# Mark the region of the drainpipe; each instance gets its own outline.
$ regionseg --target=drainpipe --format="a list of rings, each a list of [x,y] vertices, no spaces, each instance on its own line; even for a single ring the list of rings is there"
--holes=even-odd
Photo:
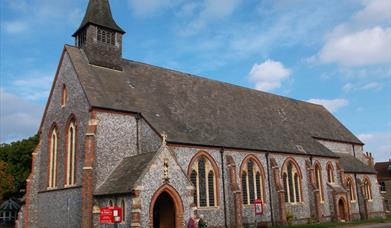
[[[269,196],[270,208],[271,216],[271,220],[272,226],[275,226],[274,222],[273,213],[273,205],[271,193],[271,189],[270,176],[269,157],[269,152],[267,152],[266,155],[267,174],[268,182]]]
[[[222,148],[220,149],[221,161],[222,178],[223,194],[223,196],[224,218],[225,227],[228,228],[227,221],[227,217],[226,212],[227,214],[226,204],[225,181],[225,174],[224,169],[225,165],[224,164],[224,148]]]

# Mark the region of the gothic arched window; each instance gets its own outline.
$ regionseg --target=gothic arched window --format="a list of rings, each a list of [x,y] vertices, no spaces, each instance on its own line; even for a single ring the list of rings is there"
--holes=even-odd
[[[328,182],[330,183],[334,183],[334,169],[332,164],[330,163],[328,163],[327,166],[327,172]]]
[[[97,38],[98,42],[114,45],[115,45],[115,43],[116,35],[114,31],[109,30],[102,27],[97,27]]]
[[[349,190],[350,198],[351,203],[353,200],[353,202],[356,201],[355,186],[351,177],[347,177],[346,181],[346,185]]]
[[[215,167],[217,167],[213,160],[207,156],[205,152],[201,152],[193,158],[190,164],[190,170],[189,176],[191,181],[195,187],[194,196],[194,204],[198,207],[213,207],[217,206],[217,189],[216,191],[217,185],[217,171]]]
[[[53,188],[56,187],[57,165],[57,159],[58,143],[58,139],[57,128],[54,126],[51,131],[48,142],[49,146],[49,159],[48,176],[49,174],[48,186],[49,188]]]
[[[66,104],[67,98],[67,89],[65,83],[62,88],[61,99],[61,105],[63,108]]]
[[[323,184],[322,180],[322,176],[321,167],[319,163],[316,163],[315,166],[315,173],[316,185],[319,191],[320,197],[320,201],[323,202],[324,202]]]
[[[69,186],[75,184],[76,170],[76,127],[74,119],[73,120],[73,116],[67,128],[67,145],[66,149],[67,153],[66,160],[66,180],[65,185]]]
[[[285,202],[294,203],[301,202],[303,201],[301,192],[302,192],[301,178],[302,180],[300,168],[297,165],[292,159],[288,158],[284,163],[283,167],[282,168],[282,175],[283,185],[285,192]]]
[[[241,167],[242,198],[243,204],[253,204],[255,199],[259,199],[265,202],[264,193],[264,177],[263,168],[258,160],[254,156],[250,156],[243,160]]]
[[[371,200],[372,200],[372,197],[371,184],[368,178],[366,177],[364,177],[363,186],[363,191],[366,198],[366,199]]]

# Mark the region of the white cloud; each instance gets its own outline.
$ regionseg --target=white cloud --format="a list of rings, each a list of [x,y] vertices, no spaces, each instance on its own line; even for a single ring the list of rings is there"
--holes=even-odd
[[[359,11],[354,15],[353,19],[359,23],[364,23],[373,22],[375,23],[384,21],[389,20],[391,19],[391,1],[389,0],[367,0],[363,1],[365,8]]]
[[[43,108],[39,105],[33,104],[30,102],[26,101],[15,95],[7,92],[0,88],[0,142],[8,142],[20,139],[31,136],[37,132],[40,121]]]
[[[362,66],[378,64],[391,63],[391,28],[374,27],[374,28],[364,30],[330,38],[321,49],[318,57],[320,62],[325,63],[335,63],[346,66]]]
[[[255,89],[265,91],[270,91],[281,87],[281,83],[285,80],[288,79],[291,74],[290,70],[284,67],[282,63],[268,59],[264,62],[260,64],[254,64],[249,74],[249,80],[255,83]]]
[[[6,0],[3,7],[9,8],[13,13],[17,13],[18,20],[1,22],[2,30],[10,34],[21,33],[26,33],[37,27],[47,26],[51,26],[51,28],[61,28],[65,25],[64,23],[76,25],[80,22],[84,13],[79,7],[80,3],[76,1],[62,0],[57,0],[55,5],[52,0]],[[61,26],[52,26],[58,24],[61,23]],[[28,35],[33,35],[34,33]]]
[[[391,132],[376,132],[374,133],[366,133],[360,134],[359,133],[358,138],[366,144],[365,146],[365,150],[373,153],[373,155],[376,161],[389,161],[387,160],[391,158]]]
[[[241,0],[204,0],[203,2],[199,1],[198,6],[193,6],[193,8],[199,8],[199,11],[192,20],[185,25],[185,27],[180,30],[179,34],[182,35],[187,36],[196,34],[212,21],[222,19],[231,15],[239,4],[240,4]]]
[[[8,91],[13,91],[11,92],[17,94],[27,100],[36,101],[48,98],[50,87],[52,86],[53,76],[47,76],[50,74],[46,74],[36,71],[31,71],[25,76],[19,76],[17,80],[11,82],[11,83],[8,87]]]
[[[129,3],[131,8],[136,16],[146,16],[160,12],[169,8],[172,8],[178,5],[183,0],[129,0]]]
[[[5,31],[5,32],[13,34],[24,32],[28,29],[28,25],[27,21],[9,21],[7,22],[3,22],[2,24]]]
[[[236,7],[240,2],[240,0],[205,0],[204,7],[200,14],[201,17],[210,18],[222,18],[228,16],[233,13]]]
[[[343,86],[343,90],[344,92],[348,92],[352,91],[354,87],[352,83],[348,83]]]
[[[375,82],[371,82],[367,84],[366,84],[361,87],[362,90],[370,90],[375,89],[379,89],[383,86],[379,83]]]
[[[331,112],[333,113],[344,107],[348,105],[348,100],[339,98],[337,99],[329,99],[331,100],[325,99],[312,99],[308,100],[308,102],[316,104],[322,105]]]
[[[384,86],[380,83],[376,82],[369,82],[365,84],[358,85],[358,83],[352,84],[354,83],[348,82],[350,83],[346,83],[342,88],[343,91],[347,93],[350,92],[360,90],[377,90],[382,88]]]

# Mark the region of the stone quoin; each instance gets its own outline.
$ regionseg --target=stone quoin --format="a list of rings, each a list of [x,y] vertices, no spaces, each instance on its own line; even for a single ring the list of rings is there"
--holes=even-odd
[[[17,226],[27,228],[102,227],[99,223],[100,208],[114,206],[122,208],[123,218],[117,227],[184,227],[193,213],[203,215],[209,227],[243,227],[257,220],[275,226],[291,223],[299,224],[313,222],[344,221],[364,219],[376,216],[384,216],[383,204],[373,164],[373,156],[364,153],[363,143],[322,106],[233,85],[122,58],[122,40],[125,32],[113,19],[108,0],[90,0],[83,21],[74,34],[75,46],[65,45],[58,66],[39,130],[40,141],[33,154],[32,171],[27,181],[26,202],[19,216]],[[263,214],[254,218],[254,203],[259,198],[263,203]]]

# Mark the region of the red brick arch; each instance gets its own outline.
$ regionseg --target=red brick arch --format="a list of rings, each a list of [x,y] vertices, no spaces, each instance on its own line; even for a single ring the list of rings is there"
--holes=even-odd
[[[219,169],[217,164],[213,157],[208,153],[204,151],[200,151],[196,153],[191,160],[188,166],[187,174],[189,177],[192,171],[192,167],[195,161],[201,156],[205,156],[210,162],[214,170],[217,179],[219,176]]]
[[[181,198],[179,194],[175,189],[175,188],[168,184],[164,184],[155,192],[151,200],[150,206],[149,209],[149,228],[153,228],[153,212],[154,206],[158,197],[164,192],[168,194],[172,199],[174,203],[175,209],[175,224],[176,228],[183,228],[184,226],[184,209],[183,204]]]
[[[290,156],[284,161],[284,162],[281,167],[281,173],[280,175],[282,178],[284,167],[287,165],[288,161],[291,161],[292,163],[296,168],[296,169],[298,172],[300,178],[303,178],[300,166],[298,164],[294,158]]]

